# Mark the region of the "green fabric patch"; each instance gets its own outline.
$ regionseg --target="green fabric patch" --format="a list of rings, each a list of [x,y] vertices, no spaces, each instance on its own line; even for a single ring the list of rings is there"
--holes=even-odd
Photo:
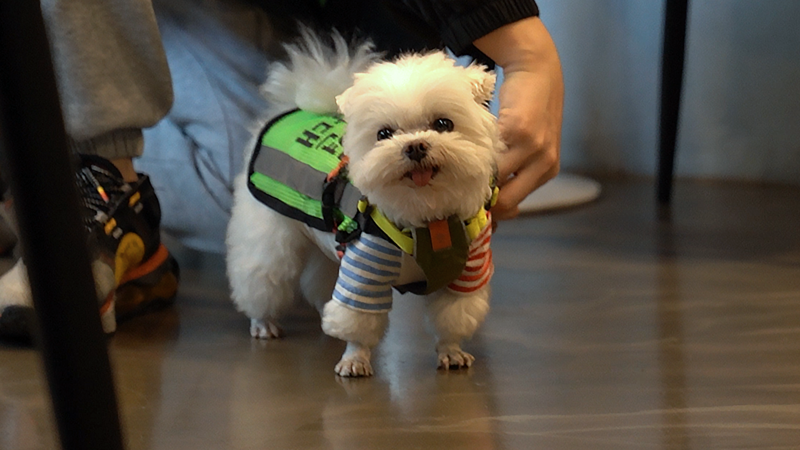
[[[343,152],[341,141],[345,129],[346,123],[337,117],[321,115],[301,110],[299,110],[285,116],[276,122],[262,137],[261,144],[265,146],[280,150],[296,160],[306,164],[315,169],[326,174],[336,168]]]
[[[430,230],[426,228],[416,228],[412,230],[415,244],[413,257],[426,275],[427,284],[423,293],[427,294],[438,290],[446,286],[460,276],[466,265],[469,254],[469,244],[463,222],[454,215],[447,219],[452,244],[449,248],[433,251]]]

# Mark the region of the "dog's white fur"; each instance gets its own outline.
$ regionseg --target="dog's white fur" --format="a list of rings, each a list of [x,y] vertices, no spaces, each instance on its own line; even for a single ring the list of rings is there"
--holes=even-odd
[[[333,34],[334,47],[330,50],[308,31],[300,44],[288,46],[289,63],[274,65],[262,90],[272,105],[263,121],[297,107],[322,114],[340,112],[348,124],[343,143],[345,154],[350,158],[349,175],[352,183],[397,226],[418,226],[456,214],[464,220],[473,216],[491,195],[488,183],[495,166],[495,154],[502,149],[494,118],[483,105],[491,98],[496,76],[481,66],[459,67],[442,52],[406,55],[393,62],[380,62],[369,43],[350,48],[340,36]],[[233,300],[238,309],[251,318],[251,336],[258,338],[279,337],[278,319],[294,302],[298,288],[321,311],[323,332],[348,342],[347,349],[334,370],[341,376],[371,376],[370,353],[383,336],[388,324],[388,314],[360,312],[337,301],[329,301],[336,279],[338,258],[332,233],[321,233],[264,206],[248,192],[245,172],[235,180],[234,204],[227,237],[227,265]],[[489,285],[470,294],[461,294],[446,288],[427,297],[430,319],[438,337],[437,348],[440,367],[469,367],[475,358],[460,349],[460,343],[474,333],[489,311]],[[423,142],[430,148],[423,162],[413,162],[402,153],[409,144]],[[419,187],[408,174],[419,168],[438,168],[430,182]],[[438,118],[449,118],[454,124],[453,132],[436,132],[430,126]],[[377,131],[387,127],[395,132],[391,139],[376,140]],[[254,139],[247,151],[248,161],[255,144]]]

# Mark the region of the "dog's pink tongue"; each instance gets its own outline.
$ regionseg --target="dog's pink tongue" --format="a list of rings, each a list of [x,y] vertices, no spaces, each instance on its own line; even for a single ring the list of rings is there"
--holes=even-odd
[[[413,181],[418,187],[422,187],[428,185],[432,177],[433,173],[433,169],[418,169],[411,172],[411,176]]]

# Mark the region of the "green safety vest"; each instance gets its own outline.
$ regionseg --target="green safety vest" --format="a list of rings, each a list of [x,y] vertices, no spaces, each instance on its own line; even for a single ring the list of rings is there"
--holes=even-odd
[[[338,242],[348,242],[363,232],[380,235],[414,257],[426,276],[426,281],[412,286],[396,287],[402,292],[429,293],[445,286],[460,276],[467,262],[469,243],[480,232],[486,221],[486,212],[483,208],[476,216],[465,222],[454,216],[447,219],[445,227],[452,246],[434,249],[430,229],[424,227],[411,230],[399,230],[362,197],[361,193],[347,181],[346,171],[329,180],[329,174],[341,166],[343,151],[341,141],[346,124],[340,117],[319,114],[297,109],[275,118],[262,129],[249,164],[248,175],[248,187],[253,196],[275,211],[322,231],[336,231]]]
[[[286,216],[299,220],[314,228],[324,231],[338,230],[344,233],[353,233],[357,230],[356,215],[360,192],[348,182],[344,173],[328,182],[328,175],[338,167],[343,156],[341,141],[346,123],[337,117],[300,110],[294,110],[273,119],[261,131],[249,165],[248,178],[248,188],[253,195],[264,204]]]

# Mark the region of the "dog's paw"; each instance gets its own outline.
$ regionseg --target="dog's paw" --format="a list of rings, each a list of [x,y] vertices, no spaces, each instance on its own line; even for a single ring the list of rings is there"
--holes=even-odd
[[[272,321],[260,319],[251,319],[250,333],[253,338],[262,339],[273,339],[282,337],[283,331],[274,323]]]
[[[438,354],[438,368],[445,370],[464,368],[471,367],[475,359],[472,355],[458,348],[441,349]]]
[[[335,371],[339,376],[346,377],[367,377],[373,375],[373,370],[369,360],[358,356],[351,356],[349,357],[343,357],[335,367]]]

